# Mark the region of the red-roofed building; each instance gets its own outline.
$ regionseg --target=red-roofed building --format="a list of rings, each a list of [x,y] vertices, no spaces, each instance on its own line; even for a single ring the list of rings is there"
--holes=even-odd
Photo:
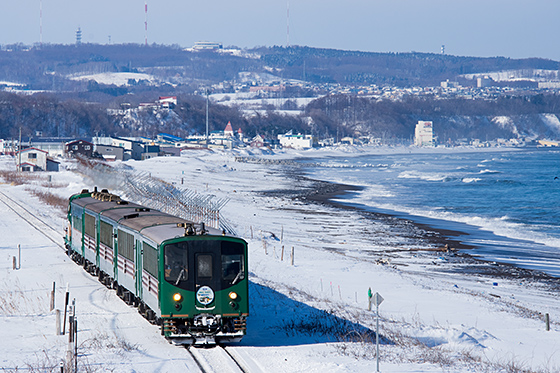
[[[224,136],[233,137],[234,134],[233,129],[230,122],[229,121],[224,130]]]

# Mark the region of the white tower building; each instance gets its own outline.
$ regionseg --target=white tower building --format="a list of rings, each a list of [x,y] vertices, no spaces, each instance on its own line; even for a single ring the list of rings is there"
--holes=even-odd
[[[424,146],[434,146],[433,135],[433,123],[430,121],[418,121],[415,129],[415,133],[414,144],[421,147]]]

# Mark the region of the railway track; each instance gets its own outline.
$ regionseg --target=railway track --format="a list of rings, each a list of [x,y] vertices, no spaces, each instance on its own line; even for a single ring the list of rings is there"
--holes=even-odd
[[[46,237],[62,249],[64,249],[64,245],[63,238],[60,231],[58,231],[45,222],[35,214],[31,212],[15,200],[7,195],[3,192],[0,192],[0,201],[3,203],[21,218]]]
[[[214,346],[216,347],[204,348],[187,347],[188,352],[192,356],[198,367],[204,373],[260,373],[265,371],[257,362],[252,359],[246,351],[233,347]],[[61,233],[23,206],[17,201],[0,190],[0,201],[3,203],[22,219],[55,244],[62,249],[64,249],[63,238]]]
[[[246,351],[238,347],[215,346],[215,347],[206,348],[188,347],[187,349],[203,373],[264,373],[265,371],[260,364],[253,359]]]

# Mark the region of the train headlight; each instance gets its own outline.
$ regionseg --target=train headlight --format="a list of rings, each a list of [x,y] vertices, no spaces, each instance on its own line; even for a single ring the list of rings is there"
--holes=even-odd
[[[233,292],[230,292],[229,295],[230,299],[235,300],[236,300],[238,296],[237,293]]]
[[[182,300],[183,299],[181,294],[179,293],[175,293],[173,296],[173,300],[176,302],[181,302]]]

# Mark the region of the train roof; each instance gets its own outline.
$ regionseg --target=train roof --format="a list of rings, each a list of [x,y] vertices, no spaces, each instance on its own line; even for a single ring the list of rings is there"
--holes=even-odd
[[[166,240],[185,236],[187,227],[191,225],[197,235],[201,234],[202,228],[202,223],[197,223],[134,203],[122,200],[117,196],[95,192],[88,196],[84,196],[72,199],[72,203],[90,211],[102,217],[109,219],[144,235],[159,245]],[[214,235],[224,235],[221,230],[211,227],[204,226],[205,234]]]

